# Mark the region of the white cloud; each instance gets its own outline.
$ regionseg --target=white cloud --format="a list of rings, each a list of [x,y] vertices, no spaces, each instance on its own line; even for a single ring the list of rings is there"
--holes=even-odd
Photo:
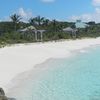
[[[77,16],[76,14],[76,16],[74,15],[69,18],[70,21],[76,21],[77,19],[81,19],[83,21],[87,21],[85,22],[91,21],[100,22],[100,0],[92,0],[92,3],[94,7],[95,11],[92,13],[88,13]]]
[[[24,10],[23,8],[19,8],[17,12],[21,17],[22,17],[23,21],[27,21],[29,18],[33,17],[33,14],[31,10]]]
[[[95,10],[93,13],[88,13],[77,16],[78,15],[74,15],[69,18],[70,21],[76,21],[77,19],[81,19],[82,21],[86,21],[86,22],[90,21],[94,21],[98,23],[99,22],[100,24],[100,0],[92,0],[92,3]]]
[[[91,13],[83,14],[79,16],[75,16],[75,15],[70,17],[69,20],[72,21],[76,21],[77,19],[81,19],[81,20],[86,22],[91,21],[100,22],[100,8],[95,8],[95,12],[93,13]]]
[[[100,13],[100,8],[95,8],[96,12],[96,13]]]
[[[33,14],[31,10],[30,9],[24,10],[24,8],[19,8],[19,9],[11,14],[10,15],[10,16],[6,16],[2,19],[0,19],[0,21],[11,21],[10,17],[12,15],[16,13],[17,14],[21,16],[22,18],[23,23],[24,22],[28,22],[29,18],[33,17]]]
[[[41,0],[42,2],[49,3],[55,2],[55,0]]]
[[[94,6],[100,6],[100,0],[93,0],[93,2],[92,2]]]

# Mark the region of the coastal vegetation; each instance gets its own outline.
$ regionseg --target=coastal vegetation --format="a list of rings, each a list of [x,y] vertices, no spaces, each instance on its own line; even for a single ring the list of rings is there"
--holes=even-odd
[[[39,16],[31,18],[26,22],[22,21],[22,17],[20,15],[14,14],[10,16],[11,21],[1,21],[0,24],[0,42],[1,46],[3,46],[7,44],[22,43],[36,42],[35,36],[33,31],[31,30],[26,31],[22,32],[19,31],[22,29],[24,29],[30,26],[34,26],[37,30],[47,30],[43,33],[43,37],[42,41],[49,41],[63,39],[73,39],[73,36],[69,33],[71,32],[64,32],[63,29],[69,27],[73,28],[73,29],[77,28],[75,26],[75,22],[59,21],[58,21],[54,19],[55,20],[50,20],[44,17]],[[74,39],[79,38],[91,37],[95,38],[100,36],[100,23],[96,23],[91,21],[91,22],[86,23],[89,25],[89,26],[85,28],[78,28],[76,33],[76,37],[75,35]],[[39,37],[40,37],[39,33],[38,36]]]

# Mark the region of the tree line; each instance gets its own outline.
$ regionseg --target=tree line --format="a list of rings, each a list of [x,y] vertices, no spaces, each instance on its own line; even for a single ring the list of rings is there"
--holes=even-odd
[[[34,34],[31,31],[27,33],[23,34],[19,33],[18,30],[23,29],[31,25],[35,27],[37,29],[42,30],[46,30],[46,31],[43,37],[43,41],[47,41],[63,39],[72,39],[72,37],[69,32],[66,33],[61,30],[67,27],[70,27],[75,28],[75,24],[74,22],[60,21],[55,20],[57,19],[51,20],[50,20],[44,17],[39,16],[31,18],[26,22],[24,22],[23,23],[22,18],[21,16],[17,14],[14,14],[10,16],[11,21],[7,21],[3,22],[5,21],[0,22],[0,44],[4,44],[2,43],[8,44],[19,43],[36,42],[34,38]],[[98,23],[96,23],[92,21],[87,23],[90,24],[88,25],[90,26],[84,29],[78,29],[77,35],[76,38],[91,37],[96,37],[100,36],[100,24]]]

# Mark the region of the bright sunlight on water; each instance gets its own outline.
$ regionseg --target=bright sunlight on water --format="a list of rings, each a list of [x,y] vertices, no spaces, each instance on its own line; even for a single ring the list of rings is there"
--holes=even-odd
[[[48,70],[48,73],[42,74],[44,75],[41,80],[39,80],[36,82],[35,82],[32,80],[29,81],[28,86],[26,86],[24,93],[20,93],[20,96],[18,93],[18,98],[21,100],[100,100],[100,47],[96,46],[98,47],[91,48],[85,53],[80,53],[73,57],[69,59],[63,59],[57,60],[50,62],[53,64],[49,64],[50,68],[52,65],[52,70]],[[57,66],[53,68],[53,66]],[[17,93],[16,96],[17,98]]]

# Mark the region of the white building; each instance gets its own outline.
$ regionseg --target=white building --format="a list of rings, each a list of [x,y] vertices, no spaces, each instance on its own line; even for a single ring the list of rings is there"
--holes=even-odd
[[[75,24],[76,28],[85,28],[89,26],[89,25],[85,23],[80,20],[77,20]]]

